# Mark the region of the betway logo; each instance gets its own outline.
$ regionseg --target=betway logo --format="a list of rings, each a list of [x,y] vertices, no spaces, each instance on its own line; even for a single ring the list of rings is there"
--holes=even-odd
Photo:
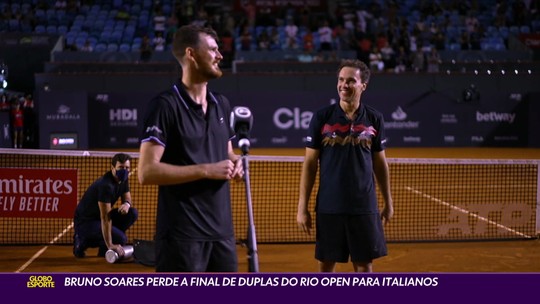
[[[481,113],[477,111],[476,114],[476,118],[477,122],[504,122],[513,123],[515,119],[516,115],[517,114],[511,113],[499,113],[495,112]]]

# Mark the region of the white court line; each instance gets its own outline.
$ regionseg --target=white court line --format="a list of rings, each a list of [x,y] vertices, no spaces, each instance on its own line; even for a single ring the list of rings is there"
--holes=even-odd
[[[18,269],[14,272],[17,273],[21,272],[25,269],[44,252],[48,249],[49,246],[46,246],[42,248],[35,254],[24,264]],[[55,243],[61,238],[70,230],[73,228],[74,224],[73,222],[67,227],[59,234],[48,243],[51,245]]]
[[[410,191],[423,197],[435,202],[471,216],[476,217],[477,219],[496,226],[497,227],[525,238],[531,238],[531,236],[522,233],[518,231],[490,220],[484,217],[480,216],[465,209],[456,206],[449,203],[436,198],[427,194],[421,192],[410,187],[406,186],[405,188]]]

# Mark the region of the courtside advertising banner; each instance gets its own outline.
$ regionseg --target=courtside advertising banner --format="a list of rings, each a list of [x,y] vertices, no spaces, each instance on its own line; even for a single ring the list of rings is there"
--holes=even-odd
[[[269,94],[261,94],[258,92],[243,92],[237,101],[231,101],[232,106],[245,106],[250,108],[253,116],[253,127],[250,133],[251,137],[251,146],[256,148],[279,147],[289,148],[290,147],[305,147],[305,139],[309,125],[314,112],[318,109],[336,102],[336,95],[332,92],[327,93],[313,92],[276,92]]]
[[[2,168],[0,171],[0,217],[43,218],[72,218],[77,204],[77,169],[38,169],[16,168]]]
[[[141,134],[142,123],[144,118],[146,106],[156,93],[154,92],[101,92],[88,94],[88,109],[91,119],[89,119],[89,131],[90,147],[95,148],[139,148],[139,138]]]
[[[67,140],[71,143],[73,136],[67,137],[63,137],[63,134],[74,134],[77,138],[77,149],[88,149],[88,120],[86,92],[74,91],[43,91],[38,91],[37,102],[39,106],[39,121],[40,147],[48,149],[55,146],[55,139],[62,138]]]

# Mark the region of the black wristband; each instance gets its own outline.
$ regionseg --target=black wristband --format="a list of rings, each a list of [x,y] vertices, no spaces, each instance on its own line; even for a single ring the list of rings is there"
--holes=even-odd
[[[125,201],[122,203],[127,204],[131,207],[131,202],[129,201]]]

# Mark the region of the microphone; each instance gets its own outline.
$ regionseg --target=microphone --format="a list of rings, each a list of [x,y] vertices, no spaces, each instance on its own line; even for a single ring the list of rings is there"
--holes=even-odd
[[[233,130],[238,137],[239,141],[238,143],[240,148],[245,155],[249,149],[250,145],[249,138],[249,133],[253,124],[253,117],[249,108],[245,107],[237,106],[239,107],[234,107],[231,113],[230,124],[231,129]]]

